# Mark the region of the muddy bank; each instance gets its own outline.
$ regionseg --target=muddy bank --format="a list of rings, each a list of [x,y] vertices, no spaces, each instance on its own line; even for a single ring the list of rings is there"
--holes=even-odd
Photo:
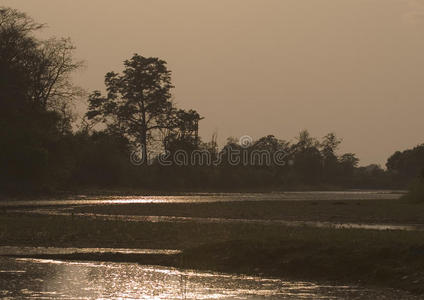
[[[380,246],[370,243],[324,243],[311,240],[294,239],[285,241],[279,240],[268,241],[248,240],[235,240],[217,243],[211,243],[187,249],[177,254],[132,254],[107,252],[99,253],[85,253],[13,255],[7,256],[46,259],[93,261],[128,262],[137,263],[145,265],[159,265],[190,269],[206,270],[230,273],[275,277],[293,280],[309,280],[319,282],[331,282],[339,284],[351,284],[371,287],[392,288],[403,290],[420,295],[424,295],[424,244],[413,246],[405,246],[399,245],[389,248],[385,245]]]

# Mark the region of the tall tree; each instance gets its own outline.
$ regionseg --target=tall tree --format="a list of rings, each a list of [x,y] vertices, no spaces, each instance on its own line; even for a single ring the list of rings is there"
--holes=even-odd
[[[37,47],[37,41],[33,38],[31,34],[43,26],[36,23],[28,16],[13,9],[0,7],[0,102],[1,107],[0,112],[2,118],[13,112],[23,108],[29,101],[30,96],[28,87],[31,83],[29,74],[31,71],[29,67],[31,59],[33,59],[35,55]]]
[[[61,110],[76,97],[81,95],[82,91],[73,85],[70,77],[74,71],[81,67],[82,62],[73,60],[73,53],[75,48],[70,39],[64,38],[58,39],[53,38],[39,42],[39,44],[36,58],[32,61],[31,68],[32,83],[31,90],[32,96],[34,101],[40,104],[43,108],[48,109]]]
[[[73,60],[74,47],[69,39],[59,39],[53,38],[46,40],[40,40],[34,37],[34,32],[44,27],[25,14],[10,8],[0,8],[0,75],[2,80],[0,84],[0,93],[2,97],[2,104],[16,109],[18,105],[30,105],[35,106],[42,110],[54,111],[63,116],[63,120],[68,120],[67,125],[69,126],[70,115],[73,101],[78,96],[82,94],[82,90],[73,85],[71,79],[71,74],[81,66],[82,62]]]
[[[56,170],[63,169],[53,162],[59,157],[63,160],[63,153],[59,153],[60,145],[64,133],[70,129],[70,120],[69,115],[72,97],[68,97],[73,90],[69,75],[80,65],[72,59],[73,48],[68,40],[59,40],[53,39],[45,41],[36,38],[34,34],[38,30],[43,27],[25,14],[13,9],[0,7],[0,179],[0,187],[13,190],[22,190],[30,186],[35,187],[42,183],[44,178],[57,179],[53,174]]]
[[[113,72],[107,73],[105,77],[105,84],[108,92],[105,97],[98,91],[93,92],[89,98],[89,109],[86,115],[89,120],[100,121],[106,123],[109,129],[125,136],[132,142],[133,146],[141,146],[144,159],[147,159],[147,152],[148,143],[152,136],[155,130],[170,126],[169,119],[173,112],[170,90],[174,87],[171,83],[171,72],[167,69],[165,61],[152,57],[145,57],[135,54],[132,58],[124,62],[124,71],[120,74]]]

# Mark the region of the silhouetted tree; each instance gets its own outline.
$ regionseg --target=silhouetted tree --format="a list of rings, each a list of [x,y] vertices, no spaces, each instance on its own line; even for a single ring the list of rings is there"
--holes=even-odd
[[[72,101],[83,92],[74,86],[70,79],[71,74],[80,67],[83,63],[74,61],[73,54],[75,48],[69,39],[59,39],[53,38],[46,40],[40,40],[33,37],[33,32],[38,30],[44,26],[38,24],[25,14],[9,8],[0,8],[0,62],[2,69],[7,75],[1,78],[6,79],[3,83],[1,90],[20,94],[19,98],[23,98],[32,104],[39,106],[44,110],[55,111],[63,116],[63,119],[68,121],[68,127],[71,120]],[[12,96],[17,102],[17,94]]]
[[[122,74],[111,72],[107,73],[105,77],[105,82],[107,90],[106,96],[104,96],[98,91],[93,92],[89,98],[89,109],[87,113],[88,119],[104,122],[111,131],[121,134],[129,139],[134,146],[142,145],[143,157],[147,159],[147,152],[148,142],[152,135],[154,130],[160,129],[169,126],[168,121],[168,117],[172,114],[173,110],[170,91],[173,87],[171,83],[171,72],[167,69],[165,61],[152,57],[148,58],[135,54],[132,58],[124,62],[125,69]]]
[[[71,83],[71,75],[81,64],[72,58],[74,47],[68,39],[56,39],[40,40],[33,34],[43,27],[26,15],[10,8],[0,8],[0,190],[24,190],[50,185],[64,187],[118,187],[129,186],[139,188],[226,188],[230,189],[310,187],[333,185],[348,187],[388,187],[398,182],[405,182],[424,174],[424,145],[393,154],[387,161],[388,173],[377,165],[358,167],[359,160],[354,153],[336,154],[341,141],[334,133],[327,134],[320,142],[305,130],[301,132],[294,143],[278,139],[272,135],[263,136],[250,144],[239,145],[239,139],[229,138],[226,145],[219,151],[215,134],[210,143],[202,143],[198,135],[200,116],[196,111],[177,109],[171,101],[171,73],[167,68],[165,61],[153,57],[147,58],[136,54],[124,63],[124,70],[120,73],[108,72],[105,77],[106,95],[95,90],[89,97],[89,108],[80,130],[76,133],[71,130],[73,100],[82,92]],[[152,166],[141,168],[132,165],[127,157],[132,147],[142,146],[143,154],[146,159],[148,147],[151,152],[153,141],[175,154],[177,150],[185,150],[188,155],[196,150],[207,150],[214,162],[222,162],[217,165],[196,165],[185,167],[164,167],[159,164],[159,157]],[[271,159],[277,151],[287,155],[284,159],[287,164],[278,164]],[[106,129],[99,131],[92,130],[96,122],[106,123]],[[229,149],[238,151],[240,160],[230,160]]]
[[[341,139],[337,138],[334,133],[330,133],[324,136],[320,145],[323,162],[324,180],[328,182],[333,182],[338,174],[339,168],[339,164],[338,157],[336,152],[341,142]]]
[[[300,183],[315,184],[319,182],[319,178],[321,177],[323,168],[322,157],[321,153],[318,148],[319,148],[319,142],[315,138],[311,137],[308,131],[304,130],[305,131],[301,131],[297,139],[297,143],[293,145],[294,159],[294,169]]]
[[[179,109],[174,111],[167,117],[166,126],[164,121],[162,122],[165,126],[163,126],[165,138],[164,137],[165,149],[171,152],[175,152],[177,150],[185,150],[189,153],[199,147],[200,142],[198,134],[199,126],[199,122],[202,118],[195,110],[191,110],[187,111],[185,110]]]
[[[392,173],[399,177],[399,178],[403,178],[409,181],[419,176],[422,171],[424,167],[424,144],[416,146],[412,149],[408,149],[404,151],[399,151],[395,152],[392,156],[388,158],[386,165],[387,169]]]
[[[24,190],[28,187],[41,186],[49,180],[53,181],[57,179],[52,173],[58,166],[54,164],[61,149],[61,139],[63,135],[69,133],[70,125],[69,111],[70,105],[63,91],[70,90],[72,86],[69,76],[80,64],[73,62],[69,40],[65,43],[57,40],[42,41],[34,37],[34,32],[43,27],[25,14],[9,8],[0,8],[0,157],[1,169],[0,184],[7,189]],[[64,118],[65,112],[68,117]]]
[[[342,170],[341,175],[345,177],[349,177],[352,176],[355,169],[358,166],[359,160],[354,153],[346,153],[342,155],[339,160]]]

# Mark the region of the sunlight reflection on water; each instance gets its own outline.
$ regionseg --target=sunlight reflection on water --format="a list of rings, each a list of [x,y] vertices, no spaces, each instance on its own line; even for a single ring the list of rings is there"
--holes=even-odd
[[[87,248],[65,247],[41,247],[9,246],[0,246],[0,255],[21,255],[44,254],[62,254],[85,253],[109,253],[132,254],[152,254],[171,255],[181,253],[181,250],[161,249],[142,249],[120,248]]]
[[[360,190],[356,191],[321,191],[299,192],[281,192],[259,193],[192,193],[170,196],[106,196],[93,199],[89,199],[83,195],[78,196],[77,199],[47,200],[13,201],[0,201],[0,207],[11,206],[20,206],[65,205],[123,204],[152,203],[194,203],[217,202],[242,201],[278,201],[301,200],[375,200],[379,199],[381,200],[398,199],[404,193],[401,191],[367,191]]]
[[[76,299],[266,299],[392,299],[414,299],[409,297],[393,296],[394,291],[374,291],[345,286],[338,286],[320,285],[308,282],[293,282],[247,276],[236,276],[225,274],[202,272],[154,266],[145,266],[129,263],[81,262],[38,259],[16,259],[2,257],[0,261],[0,297],[11,298]]]
[[[132,222],[144,222],[157,223],[161,222],[170,223],[186,223],[209,224],[213,223],[226,224],[250,224],[273,225],[282,225],[292,227],[311,227],[322,228],[345,229],[386,230],[417,231],[424,231],[424,226],[421,224],[410,224],[406,225],[392,224],[349,223],[343,223],[319,221],[303,221],[281,220],[251,219],[238,219],[206,217],[194,217],[172,216],[155,216],[133,215],[106,214],[80,213],[69,212],[62,209],[41,209],[21,210],[17,210],[14,212],[37,214],[55,216],[67,216],[93,218],[93,219],[102,220]]]

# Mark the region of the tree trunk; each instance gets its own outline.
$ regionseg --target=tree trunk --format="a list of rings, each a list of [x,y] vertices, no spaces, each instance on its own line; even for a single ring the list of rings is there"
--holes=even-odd
[[[142,115],[141,133],[141,137],[142,153],[144,162],[147,166],[148,162],[148,161],[147,152],[148,154],[147,147],[147,130],[146,117],[146,113],[145,106],[143,101],[141,101]]]
[[[146,128],[142,128],[143,131],[141,135],[141,143],[142,151],[143,163],[147,164],[148,163],[147,150],[147,133],[145,129]]]

